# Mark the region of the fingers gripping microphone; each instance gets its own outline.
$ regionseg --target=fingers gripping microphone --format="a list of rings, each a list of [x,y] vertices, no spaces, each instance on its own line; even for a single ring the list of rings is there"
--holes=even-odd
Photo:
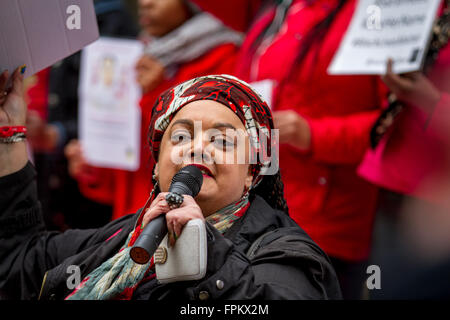
[[[168,202],[170,208],[173,209],[178,207],[182,204],[183,200],[183,195],[188,195],[194,197],[198,194],[201,188],[203,181],[203,176],[201,170],[197,167],[193,165],[190,165],[185,167],[178,171],[172,179],[171,184],[169,188],[169,193],[166,197],[166,201]]]
[[[165,215],[163,214],[149,222],[136,241],[130,252],[130,255],[134,262],[141,264],[146,264],[157,249],[163,238],[167,233],[167,227]],[[179,170],[173,177],[166,200],[168,203],[170,208],[173,209],[179,207],[183,201],[183,195],[188,195],[194,197],[199,193],[203,182],[203,177],[200,169],[193,165],[189,165]]]

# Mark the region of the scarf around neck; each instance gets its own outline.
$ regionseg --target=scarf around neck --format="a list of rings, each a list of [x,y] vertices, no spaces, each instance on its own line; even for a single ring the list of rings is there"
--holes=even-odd
[[[230,29],[221,23],[218,19],[207,13],[202,12],[195,15],[188,20],[179,27],[167,34],[161,37],[151,37],[148,45],[146,46],[145,53],[155,58],[161,62],[164,67],[173,67],[193,60],[200,57],[207,52],[220,45],[227,43],[238,45],[242,44],[243,35]]]

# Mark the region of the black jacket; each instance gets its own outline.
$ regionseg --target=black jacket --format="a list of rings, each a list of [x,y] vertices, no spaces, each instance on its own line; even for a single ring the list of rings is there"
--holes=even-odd
[[[284,212],[273,210],[261,197],[255,197],[244,217],[237,221],[223,237],[212,225],[207,224],[208,250],[207,274],[202,280],[181,282],[161,285],[156,279],[141,284],[134,293],[133,299],[186,299],[193,300],[201,298],[220,299],[340,299],[341,295],[336,275],[325,253]],[[0,295],[5,299],[63,299],[72,291],[67,288],[68,266],[75,265],[80,267],[82,278],[118,251],[135,225],[139,212],[111,222],[100,229],[80,230],[70,230],[63,233],[46,231],[42,220],[34,179],[36,173],[30,163],[20,171],[0,179]],[[222,280],[224,288],[217,288],[217,280]],[[109,238],[120,230],[117,235]]]

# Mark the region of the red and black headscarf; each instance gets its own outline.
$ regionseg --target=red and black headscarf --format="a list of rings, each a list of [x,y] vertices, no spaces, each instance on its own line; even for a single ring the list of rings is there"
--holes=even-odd
[[[278,147],[276,139],[272,139],[273,121],[270,109],[265,101],[245,82],[229,75],[211,75],[192,79],[178,85],[164,92],[156,102],[152,110],[149,132],[149,144],[153,157],[157,163],[160,145],[163,135],[176,113],[188,103],[199,100],[212,100],[220,103],[234,112],[242,122],[248,134],[251,148],[250,160],[253,177],[252,189],[264,189],[266,184],[274,191],[273,183],[280,185],[279,190],[275,190],[278,206],[287,212],[287,207],[283,195],[282,185],[278,168]],[[261,194],[261,190],[257,193]]]

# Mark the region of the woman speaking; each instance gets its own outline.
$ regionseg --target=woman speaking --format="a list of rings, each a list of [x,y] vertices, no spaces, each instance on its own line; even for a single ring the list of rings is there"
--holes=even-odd
[[[155,187],[150,196],[150,205],[133,214],[113,221],[98,230],[69,230],[63,233],[45,231],[34,181],[35,173],[33,166],[28,162],[25,142],[25,122],[26,108],[22,95],[22,77],[17,70],[12,76],[13,88],[5,91],[8,74],[2,72],[0,80],[0,128],[0,262],[0,296],[7,299],[74,299],[78,300],[143,299],[340,299],[341,295],[336,276],[326,255],[288,215],[279,171],[271,175],[265,174],[271,163],[260,154],[275,155],[277,150],[271,150],[272,116],[265,102],[244,82],[229,76],[209,76],[189,80],[163,93],[153,107],[149,132],[150,148],[156,163],[153,178]],[[135,264],[128,253],[146,224],[165,213],[170,243],[175,246],[185,224],[192,219],[205,219],[207,238],[207,258],[206,275],[200,280],[181,281],[165,284],[159,283],[153,259],[145,265]],[[195,198],[185,195],[181,207],[171,210],[165,198],[172,178],[183,167],[195,163],[203,172],[203,185]],[[81,283],[74,289],[69,289],[67,283],[69,266],[79,266],[81,274]],[[259,237],[258,245],[248,254],[249,249]],[[240,152],[245,156],[243,161],[237,161]]]

